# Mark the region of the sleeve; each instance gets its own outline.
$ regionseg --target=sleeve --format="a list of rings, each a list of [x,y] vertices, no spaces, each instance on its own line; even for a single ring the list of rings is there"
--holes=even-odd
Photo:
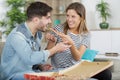
[[[61,32],[62,32],[61,26],[62,27],[61,25],[56,25],[53,29],[58,31]],[[56,37],[58,37],[58,35],[52,31],[51,33]]]
[[[27,42],[23,36],[24,35],[17,34],[13,34],[11,40],[10,44],[11,44],[13,49],[15,50],[17,56],[18,55],[20,57],[23,62],[29,65],[40,64],[42,64],[47,61],[48,58],[50,54],[48,50],[34,51],[32,50]]]
[[[63,25],[61,24],[57,25],[53,28],[56,30],[60,32],[63,32]],[[53,34],[57,39],[57,43],[59,39],[61,39],[57,34],[52,31],[51,34]]]
[[[86,33],[88,34],[83,34],[82,36],[81,45],[85,45],[88,49],[90,42],[90,33]]]

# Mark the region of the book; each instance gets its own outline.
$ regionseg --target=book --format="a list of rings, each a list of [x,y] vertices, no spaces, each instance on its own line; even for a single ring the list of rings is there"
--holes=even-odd
[[[113,63],[112,61],[97,62],[93,62],[83,61],[81,62],[76,64],[70,67],[64,69],[57,72],[47,72],[33,73],[26,73],[24,76],[26,80],[74,80],[72,79],[77,80],[82,80],[80,79],[84,80],[88,79],[97,74],[110,67],[114,64]]]

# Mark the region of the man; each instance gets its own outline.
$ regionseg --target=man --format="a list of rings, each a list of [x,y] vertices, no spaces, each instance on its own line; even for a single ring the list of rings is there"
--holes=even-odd
[[[38,65],[41,65],[41,71],[44,70],[49,70],[50,68],[45,66],[49,66],[47,65],[43,65],[47,60],[49,57],[58,52],[63,51],[69,48],[70,46],[71,45],[66,45],[65,46],[66,42],[62,42],[55,45],[57,46],[50,48],[52,49],[46,50],[41,50],[41,45],[40,47],[42,34],[41,32],[45,32],[49,23],[51,23],[51,14],[52,8],[46,4],[41,2],[33,2],[35,3],[31,3],[27,10],[26,15],[27,13],[27,18],[26,22],[22,24],[17,27],[11,32],[7,38],[3,51],[1,59],[1,66],[0,75],[0,79],[5,80],[24,80],[24,74],[30,72],[34,72],[34,69],[38,68]],[[55,38],[49,38],[49,40],[54,41]]]

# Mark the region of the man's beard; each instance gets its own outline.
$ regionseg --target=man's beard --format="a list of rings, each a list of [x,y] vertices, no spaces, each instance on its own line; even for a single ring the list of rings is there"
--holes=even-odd
[[[46,32],[46,27],[44,26],[39,29],[38,30],[38,31],[45,32]]]

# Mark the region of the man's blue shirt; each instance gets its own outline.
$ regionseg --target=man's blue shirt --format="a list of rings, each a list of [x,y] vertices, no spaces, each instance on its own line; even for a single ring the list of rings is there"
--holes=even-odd
[[[41,41],[42,33],[40,31],[36,33],[35,39],[32,35],[29,29],[26,24],[27,23],[24,23],[17,27],[11,32],[7,38],[2,54],[1,59],[0,77],[1,80],[3,76],[3,80],[8,79],[9,79],[17,73],[22,72],[28,72],[33,71],[32,68],[33,65],[38,64],[44,64],[47,60],[50,54],[48,50],[41,50]]]

